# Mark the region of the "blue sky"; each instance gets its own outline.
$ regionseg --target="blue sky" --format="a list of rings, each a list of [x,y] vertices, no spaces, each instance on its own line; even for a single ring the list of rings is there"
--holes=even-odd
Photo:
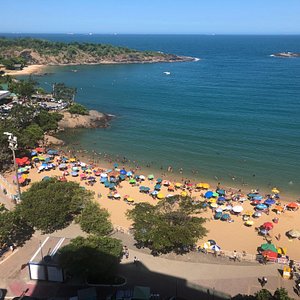
[[[17,32],[22,33],[86,33],[90,32],[97,33],[169,33],[173,34],[180,33],[208,34],[212,33],[225,34],[300,34],[300,0],[105,0],[8,0],[2,5],[1,14],[0,32],[5,33]]]

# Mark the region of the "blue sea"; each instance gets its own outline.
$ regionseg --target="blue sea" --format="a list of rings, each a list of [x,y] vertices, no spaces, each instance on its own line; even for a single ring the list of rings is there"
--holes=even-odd
[[[259,188],[268,191],[275,185],[286,195],[299,197],[300,193],[300,58],[287,59],[271,57],[272,53],[285,51],[300,52],[300,36],[233,36],[203,35],[35,35],[35,37],[58,41],[70,41],[104,43],[144,50],[154,50],[200,58],[200,61],[179,63],[50,67],[46,76],[36,77],[41,86],[49,90],[53,82],[63,82],[78,89],[76,100],[89,108],[116,115],[108,129],[100,129],[72,131],[62,135],[68,143],[76,143],[89,150],[126,158],[142,166],[150,164],[151,168],[159,170],[172,166],[175,173],[182,167],[184,177],[232,186],[244,186],[244,189]]]

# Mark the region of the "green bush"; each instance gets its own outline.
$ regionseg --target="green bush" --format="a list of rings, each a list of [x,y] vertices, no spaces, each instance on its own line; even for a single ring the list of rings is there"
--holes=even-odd
[[[88,112],[87,108],[80,104],[74,103],[76,104],[72,104],[68,110],[71,114],[87,115],[89,114],[89,110]]]

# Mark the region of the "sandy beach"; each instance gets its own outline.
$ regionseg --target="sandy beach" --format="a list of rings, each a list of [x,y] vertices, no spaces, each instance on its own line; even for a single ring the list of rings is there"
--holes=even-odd
[[[263,213],[261,217],[253,219],[254,223],[252,227],[245,226],[241,216],[231,215],[233,222],[230,223],[219,220],[214,220],[212,211],[209,207],[208,210],[203,212],[201,216],[207,218],[205,225],[209,232],[207,236],[197,244],[201,244],[209,239],[215,240],[222,250],[233,251],[235,250],[241,253],[244,251],[249,254],[257,254],[257,247],[266,242],[265,238],[259,235],[255,229],[266,222],[271,222],[275,218],[279,218],[278,224],[274,224],[274,228],[269,232],[273,243],[278,247],[283,247],[287,249],[287,254],[291,259],[300,260],[300,254],[299,250],[300,240],[296,239],[291,239],[286,236],[286,232],[292,229],[300,230],[300,224],[299,211],[286,211],[279,215],[271,210],[269,215]],[[116,189],[121,196],[120,200],[113,200],[108,198],[109,189],[105,188],[99,181],[100,177],[96,177],[97,182],[93,186],[87,185],[86,181],[80,179],[80,176],[76,177],[68,175],[66,180],[78,182],[82,186],[95,192],[94,200],[109,211],[112,223],[116,226],[120,226],[124,228],[130,228],[131,223],[126,217],[126,211],[135,207],[124,201],[124,196],[128,195],[133,198],[135,203],[144,202],[155,204],[158,200],[153,198],[148,194],[140,193],[138,186],[132,186],[127,179],[121,182],[121,186]],[[27,176],[31,179],[31,183],[39,181],[46,176],[54,177],[63,175],[59,169],[43,171],[39,173],[37,168],[32,168]],[[142,170],[137,174],[142,174],[147,178],[140,184],[149,187],[152,191],[156,181],[147,179],[149,170]],[[162,186],[161,192],[165,195],[172,194],[172,195],[179,194],[183,191],[179,188],[174,192],[169,192],[166,186]],[[254,208],[249,201],[245,201],[242,205],[245,212],[250,211],[254,212]],[[203,195],[204,191],[192,191],[192,197],[199,200]],[[114,168],[106,162],[105,167],[102,163],[93,169],[102,168],[100,169]],[[5,176],[9,182],[13,183],[13,173],[7,173]],[[22,187],[22,191],[26,191],[30,186]],[[211,190],[216,190],[212,185]],[[84,161],[88,164],[88,158]],[[277,238],[280,233],[280,239]]]
[[[44,69],[48,66],[44,65],[30,65],[21,70],[5,70],[5,73],[8,75],[16,76],[20,75],[24,75],[37,74],[43,73]]]

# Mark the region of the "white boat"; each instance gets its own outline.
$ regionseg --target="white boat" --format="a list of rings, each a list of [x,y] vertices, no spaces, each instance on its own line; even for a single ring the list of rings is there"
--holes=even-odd
[[[163,72],[165,75],[170,75],[172,73],[170,72],[167,71]]]

